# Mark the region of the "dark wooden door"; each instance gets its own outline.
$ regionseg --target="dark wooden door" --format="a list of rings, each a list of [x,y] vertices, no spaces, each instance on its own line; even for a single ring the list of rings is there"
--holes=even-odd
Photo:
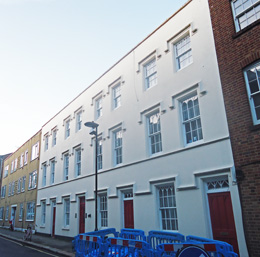
[[[211,221],[213,234],[213,238],[216,240],[224,241],[232,245],[234,249],[235,252],[238,253],[238,246],[234,219],[231,199],[230,192],[221,192],[223,193],[218,193],[208,194],[208,198],[210,211]]]
[[[81,197],[79,198],[80,200],[79,217],[79,233],[85,233],[85,197]]]
[[[134,219],[133,204],[133,200],[125,200],[124,203],[124,224],[125,222],[124,227],[127,228],[132,228],[133,230],[134,226]]]
[[[55,237],[55,227],[56,213],[56,208],[54,205],[53,210],[52,225],[52,237]]]

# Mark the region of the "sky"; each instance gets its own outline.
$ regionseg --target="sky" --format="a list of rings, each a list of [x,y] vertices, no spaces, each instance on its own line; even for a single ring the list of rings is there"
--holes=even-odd
[[[0,0],[0,147],[0,155],[14,152],[41,129],[43,125],[120,59],[187,2],[187,0],[73,0]]]

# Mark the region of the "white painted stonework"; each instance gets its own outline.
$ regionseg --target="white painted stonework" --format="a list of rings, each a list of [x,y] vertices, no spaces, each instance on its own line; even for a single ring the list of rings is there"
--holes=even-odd
[[[82,129],[76,132],[76,113],[82,109],[82,122],[93,121],[99,124],[98,133],[102,138],[103,154],[103,167],[98,173],[98,193],[107,193],[108,226],[119,230],[124,227],[124,214],[123,193],[130,189],[133,193],[134,227],[145,231],[162,229],[158,195],[158,185],[174,185],[175,191],[178,229],[180,233],[212,238],[212,233],[206,183],[210,179],[227,178],[230,186],[223,191],[230,191],[239,247],[241,256],[247,256],[247,252],[242,225],[241,210],[237,187],[232,169],[234,165],[223,100],[207,0],[193,0],[142,42],[42,127],[42,140],[48,132],[49,142],[48,150],[44,149],[44,140],[41,144],[41,148],[36,217],[37,232],[51,234],[53,222],[53,201],[56,201],[55,235],[74,237],[79,233],[79,196],[86,196],[86,205],[85,231],[94,231],[94,198],[95,142],[93,136],[89,135],[89,129],[82,124]],[[186,145],[184,130],[182,124],[181,101],[191,93],[198,96],[203,139]],[[147,115],[159,110],[162,142],[162,151],[155,154],[150,154],[148,138]],[[177,69],[174,44],[186,35],[190,35],[193,62],[181,69]],[[157,85],[146,90],[144,82],[144,66],[152,58],[156,58],[157,76]],[[113,156],[114,130],[118,128],[122,128],[122,163],[115,166]],[[121,106],[113,110],[113,86],[121,83]],[[75,151],[76,147],[81,147],[81,176],[75,176]],[[70,198],[69,225],[64,226],[64,199]],[[102,116],[95,120],[95,100],[102,96]],[[69,151],[69,171],[68,180],[64,181],[64,161],[63,154]],[[51,161],[55,157],[55,175],[54,182],[51,186]],[[65,139],[65,123],[70,118],[70,136]],[[57,127],[57,143],[52,147],[52,131]],[[43,185],[43,163],[47,163],[46,186]],[[45,221],[42,221],[42,201],[46,202]],[[101,230],[100,214],[98,224]]]

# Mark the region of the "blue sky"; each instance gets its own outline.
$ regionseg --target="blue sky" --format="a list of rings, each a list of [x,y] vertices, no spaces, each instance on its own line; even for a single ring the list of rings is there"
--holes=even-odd
[[[34,135],[52,117],[129,51],[160,25],[184,4],[188,0],[101,0],[97,1],[83,0],[0,0],[0,119],[0,155],[13,152]]]

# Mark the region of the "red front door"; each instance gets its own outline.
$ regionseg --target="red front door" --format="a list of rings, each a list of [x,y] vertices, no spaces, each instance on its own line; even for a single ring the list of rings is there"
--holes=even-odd
[[[234,249],[235,252],[238,253],[238,246],[235,226],[233,212],[231,199],[230,192],[223,192],[221,193],[216,193],[208,194],[208,196],[210,211],[211,221],[213,234],[213,238],[216,240],[224,241],[232,245]]]
[[[85,197],[80,197],[79,200],[80,198],[79,219],[79,233],[85,233]]]
[[[125,222],[124,227],[127,228],[132,228],[133,230],[134,226],[134,219],[133,204],[133,200],[125,200],[124,203],[124,224]]]

